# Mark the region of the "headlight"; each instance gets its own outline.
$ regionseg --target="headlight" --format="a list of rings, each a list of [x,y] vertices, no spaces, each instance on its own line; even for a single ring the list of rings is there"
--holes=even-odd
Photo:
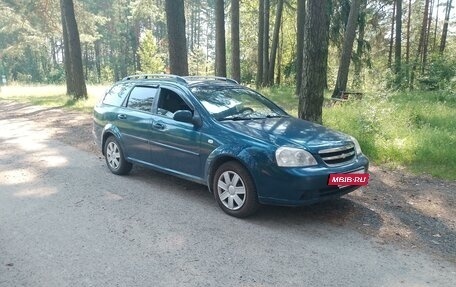
[[[276,154],[276,159],[278,166],[285,167],[301,167],[308,166],[317,165],[315,158],[308,152],[302,149],[287,147],[279,147],[276,151],[275,156]]]
[[[359,143],[354,137],[350,136],[350,137],[353,142],[355,146],[355,151],[357,155],[361,154],[362,152],[361,148],[360,147]]]

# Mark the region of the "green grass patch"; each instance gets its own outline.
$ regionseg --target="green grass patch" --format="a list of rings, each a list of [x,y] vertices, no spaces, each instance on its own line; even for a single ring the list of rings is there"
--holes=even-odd
[[[66,90],[65,86],[50,85],[34,86],[20,86],[12,85],[10,86],[2,87],[0,93],[0,100],[7,100],[36,105],[50,107],[61,107],[81,111],[87,113],[91,113],[96,102],[104,93],[104,92],[107,87],[103,86],[88,86],[88,99],[77,101],[66,95]]]
[[[389,93],[371,93],[365,94],[362,100],[353,100],[340,104],[323,108],[323,120],[325,125],[356,137],[360,143],[363,151],[374,163],[384,165],[392,168],[405,167],[416,173],[426,173],[444,179],[456,179],[456,94],[450,92],[426,91],[415,91],[411,92]],[[297,114],[297,101],[292,88],[268,88],[261,91],[293,115]]]

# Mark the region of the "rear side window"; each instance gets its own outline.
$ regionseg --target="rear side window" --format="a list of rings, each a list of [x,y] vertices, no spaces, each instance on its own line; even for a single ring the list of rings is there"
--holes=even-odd
[[[103,104],[111,105],[116,106],[121,106],[124,101],[125,98],[130,90],[132,86],[132,83],[128,84],[122,83],[123,84],[118,84],[112,87],[108,93],[105,96],[103,100]]]
[[[142,111],[151,112],[153,101],[157,92],[157,88],[149,87],[135,86],[137,87],[134,87],[130,94],[127,105],[128,108],[137,110]]]

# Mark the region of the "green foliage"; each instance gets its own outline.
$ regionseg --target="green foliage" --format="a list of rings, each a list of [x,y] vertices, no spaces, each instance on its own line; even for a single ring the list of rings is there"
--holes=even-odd
[[[209,63],[206,58],[206,56],[202,48],[195,48],[194,51],[190,51],[188,55],[189,74],[192,75],[213,75],[214,73],[214,66]]]
[[[141,71],[147,73],[165,73],[165,68],[164,59],[165,55],[158,53],[156,44],[155,43],[155,39],[152,34],[151,30],[146,30],[143,34],[142,38],[140,39],[139,54],[141,66]]]
[[[424,74],[418,78],[419,88],[423,90],[451,90],[456,88],[456,59],[454,55],[448,55],[444,57],[440,55],[434,55],[431,60]]]
[[[419,173],[425,172],[437,177],[456,179],[456,154],[454,148],[456,140],[456,95],[451,93],[433,92],[417,92],[404,93],[367,95],[360,101],[354,101],[324,109],[324,123],[332,127],[357,137],[364,151],[375,163],[383,164],[393,167],[405,166]]]

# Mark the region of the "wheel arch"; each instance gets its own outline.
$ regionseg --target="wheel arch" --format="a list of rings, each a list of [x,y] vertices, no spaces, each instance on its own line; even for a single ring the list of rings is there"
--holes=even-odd
[[[122,150],[125,151],[123,144],[120,138],[120,132],[112,125],[107,125],[104,129],[102,135],[102,140],[101,144],[102,154],[105,155],[105,153],[104,149],[106,141],[110,136],[114,136],[121,146]]]
[[[210,165],[207,171],[207,185],[209,189],[210,193],[214,193],[212,185],[214,178],[216,172],[219,167],[225,163],[231,161],[236,162],[242,166],[246,171],[249,175],[256,189],[256,185],[255,180],[247,164],[240,158],[234,155],[230,154],[221,154],[212,160]]]

